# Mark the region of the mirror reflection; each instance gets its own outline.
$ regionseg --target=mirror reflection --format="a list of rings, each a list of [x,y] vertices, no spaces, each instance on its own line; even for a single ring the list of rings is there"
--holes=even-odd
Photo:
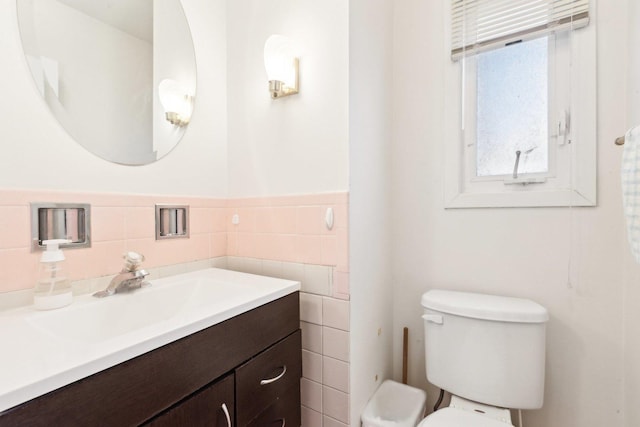
[[[77,142],[99,157],[119,164],[138,165],[151,163],[169,153],[184,135],[192,113],[196,86],[195,56],[189,27],[179,0],[16,0],[20,31],[25,55],[37,89],[58,121]]]

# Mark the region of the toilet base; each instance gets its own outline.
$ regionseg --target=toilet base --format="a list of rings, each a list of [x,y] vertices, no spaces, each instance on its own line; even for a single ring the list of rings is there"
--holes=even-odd
[[[475,402],[470,401],[452,394],[450,405],[437,411],[430,415],[421,422],[417,427],[448,427],[457,426],[480,427],[513,427],[510,411],[507,409],[494,407]]]

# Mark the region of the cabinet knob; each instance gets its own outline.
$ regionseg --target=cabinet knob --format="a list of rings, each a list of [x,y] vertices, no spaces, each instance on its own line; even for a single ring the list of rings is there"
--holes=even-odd
[[[223,411],[227,421],[227,425],[228,427],[232,427],[230,416],[228,409],[225,403],[224,402],[221,406],[222,411]],[[282,426],[284,427],[284,425]]]
[[[286,366],[285,364],[282,368],[282,372],[278,375],[272,378],[268,379],[264,379],[260,381],[260,385],[266,385],[274,382],[277,381],[282,378],[285,374],[287,370]]]

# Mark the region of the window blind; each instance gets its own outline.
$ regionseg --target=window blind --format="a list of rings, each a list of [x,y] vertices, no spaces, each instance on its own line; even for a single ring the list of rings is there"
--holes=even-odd
[[[586,26],[589,21],[589,0],[452,0],[452,51],[452,59],[458,59],[464,55],[494,48],[525,38],[532,38],[549,34],[558,31],[574,29]]]

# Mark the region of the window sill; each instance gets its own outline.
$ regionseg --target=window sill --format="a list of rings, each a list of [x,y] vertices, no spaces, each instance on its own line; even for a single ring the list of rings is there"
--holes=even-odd
[[[588,195],[584,192],[567,189],[559,190],[540,190],[486,193],[480,193],[462,192],[445,201],[445,209],[464,208],[486,208],[525,207],[564,207],[573,206],[580,207],[596,206],[596,202],[595,191],[592,195]]]

